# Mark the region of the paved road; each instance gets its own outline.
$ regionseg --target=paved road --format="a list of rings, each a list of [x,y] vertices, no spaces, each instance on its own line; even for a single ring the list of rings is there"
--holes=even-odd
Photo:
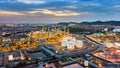
[[[90,41],[95,43],[96,45],[97,47],[98,45],[98,48],[92,52],[91,51],[92,54],[96,53],[100,51],[103,51],[105,49],[105,45],[102,44],[97,42],[98,41],[93,40],[90,38],[84,35],[84,37]]]

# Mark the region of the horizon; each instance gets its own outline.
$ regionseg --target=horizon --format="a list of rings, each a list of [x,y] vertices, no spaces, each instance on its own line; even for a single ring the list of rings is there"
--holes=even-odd
[[[108,22],[112,21],[116,22],[120,22],[119,20],[109,20],[107,21],[97,20],[95,21],[76,21],[78,22],[72,21],[66,21],[54,22],[48,22],[50,23],[46,22],[28,22],[30,23],[26,22],[21,22],[19,23],[15,22],[17,23],[13,22],[5,23],[0,23],[1,24],[52,24],[65,23],[72,23],[70,22],[75,23],[82,23],[86,22],[91,23],[100,21],[101,22]]]
[[[66,0],[33,0],[35,1],[29,0],[0,0],[0,23],[31,23],[43,23],[48,24],[46,23],[55,24],[61,22],[82,22],[86,21],[90,22],[95,21],[119,21],[120,19],[120,1],[118,0],[86,0],[76,0],[72,1]]]

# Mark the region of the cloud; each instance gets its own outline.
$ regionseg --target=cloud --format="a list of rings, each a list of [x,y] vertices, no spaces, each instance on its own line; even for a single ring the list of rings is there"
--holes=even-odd
[[[79,13],[70,11],[65,10],[63,11],[53,11],[47,10],[43,10],[43,14],[50,14],[56,16],[72,16],[81,15]]]
[[[120,8],[120,5],[115,5],[112,7],[116,8]]]
[[[92,15],[95,13],[91,12],[78,12],[67,10],[58,10],[60,11],[56,10],[42,9],[36,9],[33,11],[29,11],[21,12],[17,12],[13,11],[15,12],[11,11],[2,11],[1,9],[0,14],[0,16],[15,16],[13,15],[18,16],[39,16],[43,15],[41,16],[46,15],[50,15],[51,17],[51,15],[56,17],[60,17],[60,16],[64,17],[69,16],[75,16],[88,15]]]
[[[10,18],[10,20],[12,16],[14,18],[11,20],[17,20],[15,19],[22,20],[28,20],[32,21],[32,19],[37,20],[37,21],[41,19],[41,21],[45,21],[50,20],[48,21],[52,20],[51,21],[55,19],[55,21],[60,20],[62,21],[67,20],[75,20],[76,22],[76,18],[78,20],[86,19],[87,18],[91,20],[92,16],[93,18],[93,19],[97,18],[101,17],[102,19],[107,18],[111,14],[113,15],[114,13],[118,13],[120,12],[119,7],[120,9],[119,3],[120,5],[120,1],[118,0],[102,0],[104,1],[98,0],[0,0],[0,15],[1,19],[0,17],[1,21],[3,18],[3,16],[5,21],[6,20]],[[119,14],[117,16],[117,14],[114,16],[113,17],[117,19]],[[4,17],[9,17],[7,18]]]
[[[87,2],[92,1],[96,1],[94,0],[79,0],[82,1]]]
[[[68,2],[70,1],[66,1],[52,0],[11,0],[5,1],[7,0],[1,0],[3,1],[0,0],[0,10],[11,11],[19,12],[24,11],[30,11],[34,9],[42,9],[49,8],[47,9],[52,8],[53,8],[57,9],[62,7],[71,5],[71,2],[73,1]]]
[[[6,16],[11,15],[24,15],[24,14],[19,12],[15,12],[5,11],[0,11],[0,15],[5,15],[3,16],[8,15]]]
[[[103,5],[99,3],[94,2],[96,3],[92,2],[88,2],[86,3],[82,3],[83,6],[91,6],[98,7]]]
[[[91,6],[101,6],[101,4],[97,3],[91,3],[87,5]]]
[[[90,12],[77,12],[66,10],[56,11],[45,9],[39,9],[38,11],[38,9],[35,11],[27,12],[30,13],[32,15],[39,15],[40,13],[48,15],[61,16],[71,16],[84,15],[90,15],[92,13]]]
[[[46,1],[44,0],[17,0],[17,2],[21,2],[27,4],[39,4],[46,3]]]
[[[65,6],[65,8],[76,9],[78,7],[74,6]]]

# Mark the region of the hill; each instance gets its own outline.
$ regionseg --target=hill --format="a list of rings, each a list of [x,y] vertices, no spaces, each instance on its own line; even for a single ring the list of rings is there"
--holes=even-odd
[[[66,25],[66,26],[70,24],[74,24],[87,25],[108,25],[106,24],[111,25],[120,26],[120,21],[95,21],[93,22],[79,22],[81,23],[75,22],[61,22],[57,24],[60,25]]]

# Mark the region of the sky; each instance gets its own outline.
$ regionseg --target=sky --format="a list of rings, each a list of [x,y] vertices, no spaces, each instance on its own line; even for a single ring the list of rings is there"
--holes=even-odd
[[[50,23],[67,22],[74,22],[91,21],[97,21],[99,20],[104,21],[115,20],[120,21],[120,0],[0,0],[0,23]]]

